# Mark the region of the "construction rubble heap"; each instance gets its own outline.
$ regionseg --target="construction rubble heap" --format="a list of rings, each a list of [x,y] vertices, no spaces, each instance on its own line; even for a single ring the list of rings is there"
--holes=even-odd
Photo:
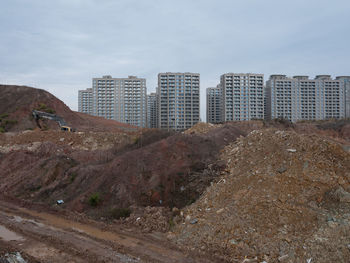
[[[316,135],[303,135],[290,131],[272,129],[254,130],[245,137],[240,137],[223,149],[221,157],[227,164],[226,170],[221,172],[220,177],[208,187],[200,198],[182,212],[182,222],[177,225],[168,236],[181,247],[193,251],[201,251],[212,254],[224,261],[233,262],[349,262],[350,256],[350,154],[337,144]]]

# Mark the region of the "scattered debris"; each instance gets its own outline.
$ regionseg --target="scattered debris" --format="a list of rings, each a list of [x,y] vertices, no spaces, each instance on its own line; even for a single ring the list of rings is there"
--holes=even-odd
[[[27,263],[23,258],[19,252],[12,252],[14,253],[9,253],[5,254],[5,258],[6,262],[11,263]],[[1,261],[1,257],[0,259]],[[2,260],[1,262],[3,262]]]
[[[204,246],[207,252],[213,254],[224,262],[237,262],[236,257],[256,258],[257,254],[270,255],[268,259],[258,256],[259,262],[304,262],[308,259],[305,255],[312,253],[314,262],[344,262],[344,258],[350,258],[349,249],[341,250],[337,248],[350,243],[350,236],[345,234],[350,232],[350,207],[345,206],[350,186],[350,155],[334,142],[314,135],[303,135],[290,131],[283,131],[271,129],[253,131],[246,137],[240,137],[222,150],[221,158],[226,161],[227,166],[224,173],[220,173],[221,178],[216,180],[224,183],[215,183],[208,187],[198,201],[183,210],[187,218],[200,218],[202,222],[192,225],[179,223],[174,230],[176,236],[173,240],[182,248],[199,251]],[[337,221],[330,221],[331,227],[326,220],[327,216]],[[292,155],[284,149],[295,149]],[[299,250],[301,246],[305,246],[305,250]]]
[[[194,224],[198,223],[198,219],[192,219],[194,220],[190,221],[190,224]]]
[[[124,219],[121,219],[118,221],[127,226],[136,226],[140,228],[144,232],[153,232],[151,231],[167,232],[170,227],[169,222],[169,218],[171,218],[171,212],[169,209],[162,207],[148,207],[143,208],[139,207],[132,207],[131,210],[133,211],[130,216]]]

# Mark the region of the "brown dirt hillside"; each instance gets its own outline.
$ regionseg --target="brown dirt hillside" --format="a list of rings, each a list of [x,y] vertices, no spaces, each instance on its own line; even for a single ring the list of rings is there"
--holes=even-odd
[[[0,119],[2,119],[2,123],[7,123],[5,127],[6,131],[20,131],[30,129],[35,129],[37,126],[31,115],[32,109],[39,109],[45,111],[53,112],[62,117],[70,126],[75,128],[79,131],[135,131],[138,129],[132,126],[114,121],[88,115],[81,113],[71,111],[65,104],[47,91],[26,86],[4,85],[0,85]],[[52,121],[45,120],[45,125],[53,129],[58,129],[58,124]]]
[[[24,147],[4,152],[0,157],[0,190],[3,194],[52,205],[58,199],[64,199],[67,208],[94,213],[100,209],[108,209],[114,207],[127,207],[133,204],[144,206],[151,205],[157,206],[161,205],[182,207],[194,201],[210,183],[215,175],[214,170],[223,168],[216,161],[222,148],[237,137],[246,134],[232,124],[228,124],[216,129],[212,129],[206,134],[196,135],[176,134],[163,139],[162,131],[148,131],[155,134],[155,138],[145,133],[132,143],[127,144],[119,143],[112,149],[106,149],[99,147],[93,151],[83,151],[76,144],[85,142],[79,137],[75,138],[62,137],[63,141],[57,140],[50,142],[39,142],[34,145],[30,144]],[[101,204],[96,207],[90,207],[89,200],[95,192],[99,194]],[[49,133],[45,136],[55,136],[55,134]],[[23,142],[27,143],[24,135]],[[76,140],[73,145],[69,142]]]
[[[350,153],[343,150],[340,145],[315,134],[311,135],[304,135],[291,131],[271,129],[257,130],[225,147],[220,158],[228,165],[226,171],[221,173],[220,179],[206,190],[196,202],[184,210],[183,223],[178,224],[175,230],[176,236],[172,236],[178,245],[188,249],[214,254],[226,262],[349,262],[350,250]]]

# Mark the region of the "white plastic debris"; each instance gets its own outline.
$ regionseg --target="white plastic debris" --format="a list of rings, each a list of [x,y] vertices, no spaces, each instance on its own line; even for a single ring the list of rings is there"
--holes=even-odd
[[[57,200],[56,204],[57,203],[59,205],[64,204],[64,201],[62,200]]]
[[[287,149],[288,152],[296,152],[296,149],[295,149],[289,148],[291,149]]]
[[[26,262],[23,258],[19,252],[14,252],[16,253],[7,253],[5,256],[7,260],[7,262],[12,263],[26,263]]]

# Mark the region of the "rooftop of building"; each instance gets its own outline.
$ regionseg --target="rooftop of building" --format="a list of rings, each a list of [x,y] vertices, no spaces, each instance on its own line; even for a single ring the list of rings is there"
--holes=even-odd
[[[226,73],[222,74],[222,76],[231,75],[247,76],[264,76],[264,74],[260,73],[235,73],[229,72],[231,73]]]
[[[291,80],[295,79],[300,80],[306,80],[310,81],[319,80],[329,80],[333,81],[343,79],[350,79],[350,76],[338,76],[334,79],[332,79],[331,75],[317,75],[312,79],[308,77],[310,76],[304,75],[296,75],[292,77],[287,77],[286,75],[280,74],[272,74],[274,75],[270,75],[269,80],[277,79],[280,80]]]
[[[140,80],[145,80],[145,78],[139,78],[136,76],[131,75],[126,78],[115,78],[110,75],[105,75],[101,77],[96,77],[92,79],[96,80],[100,80],[104,79],[102,80],[106,79],[111,80],[109,79],[116,80],[114,79],[121,80],[135,79]]]
[[[158,76],[163,75],[198,75],[199,77],[200,73],[182,72],[162,72],[164,73],[159,73]]]
[[[339,79],[349,79],[350,81],[350,76],[336,76],[337,81]]]

